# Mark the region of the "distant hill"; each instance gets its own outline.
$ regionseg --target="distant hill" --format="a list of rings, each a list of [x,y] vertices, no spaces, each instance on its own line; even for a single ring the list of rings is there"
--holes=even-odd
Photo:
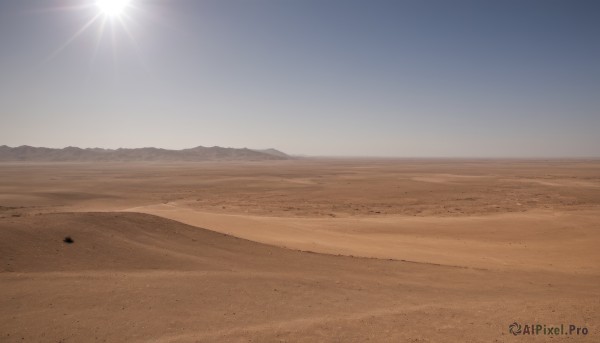
[[[66,162],[127,161],[208,161],[229,160],[233,161],[278,160],[292,159],[291,157],[275,149],[255,150],[244,148],[203,147],[199,146],[194,148],[179,150],[170,150],[150,147],[130,149],[112,149],[68,147],[61,149],[28,146],[10,147],[3,144],[0,148],[0,162],[17,161]]]
[[[255,151],[268,154],[273,156],[280,157],[284,159],[289,159],[290,157],[290,156],[276,149],[270,148],[268,149],[261,149],[263,150],[252,149]]]

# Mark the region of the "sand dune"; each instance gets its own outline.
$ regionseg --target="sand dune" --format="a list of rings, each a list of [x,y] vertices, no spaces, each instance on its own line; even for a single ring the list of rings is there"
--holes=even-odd
[[[549,211],[458,218],[454,217],[416,217],[398,216],[346,218],[296,218],[292,220],[288,218],[207,213],[193,210],[176,204],[161,204],[130,208],[126,211],[152,214],[258,242],[305,251],[399,260],[464,267],[511,270],[528,270],[537,269],[596,274],[600,272],[600,256],[596,253],[600,235],[600,231],[585,229],[600,221],[600,215],[593,211],[557,214]]]
[[[251,242],[148,215],[128,213],[64,213],[13,218],[0,222],[1,277],[2,308],[0,326],[1,341],[127,341],[131,342],[252,341],[261,342],[368,341],[454,342],[458,340],[478,342],[502,341],[507,323],[542,315],[550,321],[598,322],[597,277],[556,273],[487,271],[384,260],[344,257],[299,252]],[[62,243],[65,234],[73,238],[74,244]]]

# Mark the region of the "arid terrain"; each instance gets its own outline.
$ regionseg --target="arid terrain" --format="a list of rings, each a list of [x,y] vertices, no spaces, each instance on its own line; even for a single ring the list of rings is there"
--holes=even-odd
[[[50,163],[0,162],[0,341],[5,342],[400,342],[599,342],[600,336],[600,160],[304,159],[282,161],[170,163]],[[588,335],[513,336],[507,327],[515,321],[521,324],[574,325],[587,328]]]

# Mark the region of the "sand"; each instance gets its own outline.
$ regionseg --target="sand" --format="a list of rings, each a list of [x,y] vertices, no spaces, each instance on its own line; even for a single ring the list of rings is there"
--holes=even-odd
[[[220,163],[61,163],[0,163],[0,170],[0,341],[67,342],[101,341],[114,342],[212,342],[216,341],[287,342],[438,342],[597,341],[600,321],[600,162],[579,160],[303,160],[299,161]],[[587,336],[512,336],[507,327],[513,323],[572,324],[589,328]],[[62,242],[67,235],[73,238],[72,245]]]

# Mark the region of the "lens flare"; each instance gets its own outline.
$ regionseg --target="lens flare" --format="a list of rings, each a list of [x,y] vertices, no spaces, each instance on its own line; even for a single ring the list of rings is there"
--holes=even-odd
[[[130,0],[99,0],[95,3],[100,9],[103,13],[109,16],[118,16],[129,6]]]

